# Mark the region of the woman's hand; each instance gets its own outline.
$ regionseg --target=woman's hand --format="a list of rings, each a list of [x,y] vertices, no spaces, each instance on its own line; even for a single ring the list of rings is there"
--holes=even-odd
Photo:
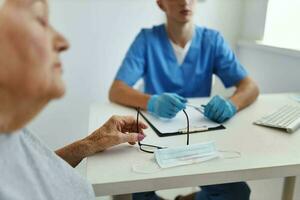
[[[142,141],[145,137],[143,130],[149,127],[140,121],[138,125],[138,131],[137,128],[137,124],[136,120],[132,117],[124,116],[113,116],[101,127],[95,131],[89,136],[85,139],[88,143],[90,147],[92,152],[95,153],[99,152],[116,145],[127,142],[133,145],[137,142]]]
[[[87,137],[83,139],[66,146],[56,151],[55,153],[71,165],[71,166],[76,167],[85,157],[90,156],[96,153],[104,150],[110,147],[123,143],[127,142],[133,145],[137,142],[143,140],[145,136],[142,130],[147,128],[147,125],[141,122],[137,125],[136,121],[133,117],[129,117],[113,116],[101,127],[95,131]]]

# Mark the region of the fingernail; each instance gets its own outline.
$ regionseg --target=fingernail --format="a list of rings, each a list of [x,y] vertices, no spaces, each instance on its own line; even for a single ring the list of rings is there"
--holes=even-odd
[[[145,137],[145,135],[139,134],[138,137],[138,141],[142,141]]]

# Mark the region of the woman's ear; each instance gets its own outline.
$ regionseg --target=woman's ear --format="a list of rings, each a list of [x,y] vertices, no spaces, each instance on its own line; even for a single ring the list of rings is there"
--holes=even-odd
[[[157,4],[162,11],[165,11],[165,9],[163,5],[162,0],[157,0]]]

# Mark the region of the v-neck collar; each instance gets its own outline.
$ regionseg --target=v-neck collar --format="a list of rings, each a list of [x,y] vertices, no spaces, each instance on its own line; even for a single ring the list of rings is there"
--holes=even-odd
[[[164,38],[165,45],[167,49],[167,52],[171,53],[168,55],[172,61],[176,66],[177,67],[182,68],[185,64],[191,55],[191,52],[194,47],[195,42],[196,38],[196,27],[195,25],[193,36],[190,42],[191,42],[190,46],[184,59],[182,63],[178,63],[177,57],[176,57],[174,48],[173,47],[170,40],[171,40],[168,35],[167,30],[165,25],[162,25],[163,34]]]

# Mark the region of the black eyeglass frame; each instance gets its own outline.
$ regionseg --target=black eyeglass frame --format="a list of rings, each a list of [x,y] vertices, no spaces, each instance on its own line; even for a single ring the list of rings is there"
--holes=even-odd
[[[138,143],[139,147],[140,150],[144,152],[153,154],[155,152],[153,151],[146,150],[142,147],[144,146],[158,149],[164,149],[168,147],[162,147],[154,145],[147,144],[143,144],[139,141]],[[186,145],[189,145],[190,141],[190,134],[189,119],[188,115],[184,109],[183,111],[186,117],[187,123],[187,132],[186,130],[187,140]],[[139,117],[141,113],[140,108],[136,108],[137,112],[136,121],[137,128],[137,132],[139,132]]]

